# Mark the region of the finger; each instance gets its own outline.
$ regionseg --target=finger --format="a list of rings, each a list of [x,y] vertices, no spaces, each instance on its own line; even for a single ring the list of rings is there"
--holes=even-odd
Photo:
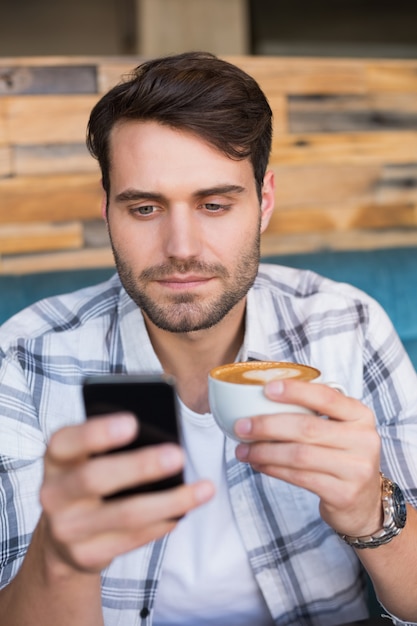
[[[172,521],[179,518],[192,509],[208,501],[214,494],[214,485],[208,481],[200,481],[196,483],[162,491],[131,496],[109,501],[102,501],[94,506],[84,506],[80,501],[74,506],[67,508],[55,515],[52,519],[51,526],[55,537],[61,544],[73,544],[91,539],[104,534],[134,532],[140,531],[145,533],[150,531],[146,529],[163,522],[172,524]]]
[[[336,448],[340,450],[363,449],[368,445],[371,449],[380,442],[373,424],[353,422],[344,422],[325,419],[316,415],[296,413],[281,413],[283,414],[264,415],[237,420],[235,424],[235,431],[240,440],[257,441],[297,442]]]
[[[166,535],[174,529],[176,522],[172,520],[165,520],[151,526],[130,532],[119,533],[115,532],[98,535],[87,540],[78,542],[70,547],[66,552],[66,560],[70,562],[72,566],[85,572],[92,573],[101,572],[114,558],[131,551],[151,542],[159,539]]]
[[[138,422],[131,413],[118,413],[110,416],[96,417],[79,425],[65,427],[54,433],[49,443],[46,454],[46,461],[59,464],[73,462],[90,455],[106,451],[129,442],[134,438],[138,429]]]
[[[370,514],[377,508],[372,508],[375,497],[378,493],[379,469],[379,456],[360,456],[324,450],[304,446],[302,451],[298,445],[295,451],[293,444],[244,444],[236,449],[236,455],[239,459],[250,463],[254,470],[305,489],[315,494],[320,498],[322,507],[331,515],[337,511],[344,518],[344,525],[351,512],[355,513],[358,509],[363,512],[366,518],[368,506]],[[347,523],[353,521],[348,519]]]
[[[236,447],[236,455],[239,460],[251,464],[255,469],[276,477],[283,478],[283,472],[289,471],[290,473],[299,472],[305,473],[316,472],[342,479],[348,476],[352,480],[359,479],[366,482],[370,476],[374,474],[374,469],[378,456],[378,449],[373,454],[369,449],[365,455],[356,449],[342,451],[338,449],[297,443],[257,443],[253,444],[242,444]]]
[[[274,401],[303,406],[311,410],[320,415],[324,415],[336,420],[348,421],[365,420],[369,422],[374,420],[371,411],[356,399],[346,396],[339,391],[331,387],[324,384],[307,382],[302,382],[294,380],[275,380],[266,384],[264,390],[265,395]]]
[[[353,483],[341,480],[340,478],[330,474],[324,474],[320,472],[309,471],[284,467],[277,468],[274,466],[254,466],[255,470],[272,477],[278,479],[306,490],[318,496],[322,503],[326,503],[326,506],[331,506],[343,509],[348,500],[349,488]],[[356,506],[358,502],[356,499]]]
[[[95,457],[78,464],[69,472],[57,474],[55,478],[46,482],[41,492],[41,500],[46,510],[59,510],[63,504],[72,500],[109,495],[123,489],[152,482],[179,472],[184,463],[184,454],[180,447],[174,444],[162,444],[132,451]]]

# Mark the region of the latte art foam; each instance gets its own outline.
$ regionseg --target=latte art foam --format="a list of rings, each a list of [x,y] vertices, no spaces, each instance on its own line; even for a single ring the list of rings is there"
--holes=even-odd
[[[292,369],[284,367],[281,368],[273,367],[270,369],[251,369],[243,372],[242,375],[245,378],[258,381],[265,383],[271,380],[278,379],[292,378],[296,377],[300,377],[300,372],[295,369]]]
[[[279,379],[296,378],[303,381],[310,381],[320,377],[320,371],[313,367],[302,364],[282,362],[266,361],[251,361],[245,362],[233,363],[217,367],[211,370],[210,375],[213,378],[222,381],[236,384],[253,385],[263,385],[272,380]]]

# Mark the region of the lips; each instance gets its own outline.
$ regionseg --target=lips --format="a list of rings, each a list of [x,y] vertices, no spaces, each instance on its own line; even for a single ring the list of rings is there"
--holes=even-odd
[[[180,275],[174,276],[176,275],[173,276],[165,277],[161,279],[164,282],[176,282],[180,283],[197,282],[205,281],[210,279],[209,277],[200,275]]]
[[[160,283],[161,285],[165,285],[172,288],[178,288],[198,286],[211,280],[213,278],[199,275],[181,275],[179,276],[172,276],[159,279],[156,282]]]

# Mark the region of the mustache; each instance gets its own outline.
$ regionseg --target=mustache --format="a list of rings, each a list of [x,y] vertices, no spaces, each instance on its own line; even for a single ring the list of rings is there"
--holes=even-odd
[[[212,276],[214,275],[223,278],[229,278],[229,271],[223,266],[219,264],[213,264],[207,263],[194,259],[183,260],[177,259],[173,259],[169,262],[146,268],[140,273],[140,279],[145,280],[162,280],[174,274],[183,274],[194,273],[203,276]]]

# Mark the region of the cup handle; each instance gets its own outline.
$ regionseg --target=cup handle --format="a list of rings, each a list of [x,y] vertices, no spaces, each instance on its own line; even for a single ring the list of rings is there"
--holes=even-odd
[[[332,381],[328,382],[322,383],[330,387],[335,389],[341,393],[346,396],[348,395],[346,391],[343,386],[338,383]]]

